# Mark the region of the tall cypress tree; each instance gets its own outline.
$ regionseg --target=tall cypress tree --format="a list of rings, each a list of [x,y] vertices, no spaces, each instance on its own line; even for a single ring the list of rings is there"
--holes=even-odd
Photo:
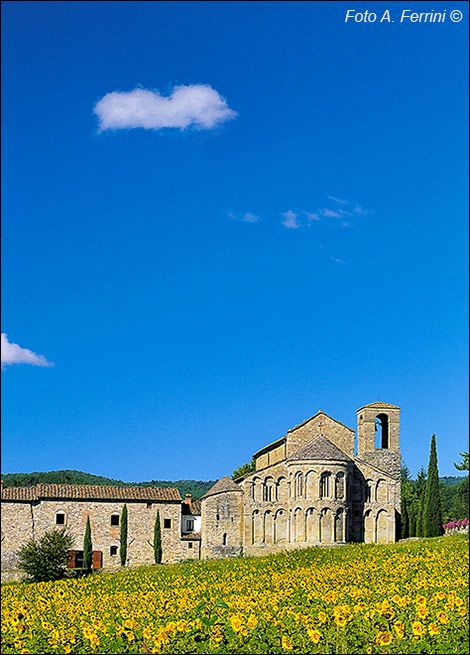
[[[84,553],[83,557],[84,567],[86,570],[90,571],[92,567],[92,555],[93,551],[91,535],[90,519],[87,515],[87,519],[85,531],[83,549],[84,547]]]
[[[159,511],[157,509],[157,513],[155,521],[154,530],[154,537],[153,541],[154,557],[156,564],[160,564],[162,559],[162,550],[161,535],[161,531]]]
[[[431,440],[430,454],[425,494],[424,510],[423,515],[423,531],[425,537],[434,537],[443,534],[441,505],[439,489],[439,478],[435,434],[433,434]]]
[[[121,515],[120,530],[120,558],[121,566],[125,566],[127,558],[127,549],[128,527],[128,518],[127,505],[125,504],[122,511]]]
[[[400,538],[405,539],[410,536],[409,524],[408,505],[408,500],[405,494],[402,494],[401,503],[401,533]]]

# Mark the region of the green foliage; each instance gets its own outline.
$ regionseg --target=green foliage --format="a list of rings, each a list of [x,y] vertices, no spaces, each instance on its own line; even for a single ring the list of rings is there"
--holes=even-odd
[[[120,526],[120,558],[121,566],[125,566],[127,558],[127,551],[128,529],[128,518],[127,505],[125,504],[122,511],[121,515]]]
[[[470,514],[469,503],[469,478],[470,477],[466,476],[458,487],[455,495],[453,507],[453,515],[455,519],[468,518]]]
[[[60,471],[21,473],[12,473],[2,474],[2,479],[5,487],[13,487],[34,486],[39,483],[58,484],[75,484],[98,485],[126,486],[125,482],[120,481],[75,470],[58,470]]]
[[[162,559],[162,550],[161,531],[160,518],[159,511],[157,511],[154,528],[153,548],[154,552],[154,559],[156,564],[160,564]]]
[[[460,453],[460,454],[462,458],[462,462],[459,464],[454,463],[455,468],[459,470],[462,470],[469,471],[469,451],[465,451],[467,452]]]
[[[57,580],[65,577],[67,568],[67,552],[71,547],[73,543],[73,538],[67,534],[65,528],[48,532],[37,542],[33,539],[29,541],[18,551],[19,569],[25,572],[30,580],[38,582]]]
[[[256,465],[254,457],[250,462],[242,464],[238,468],[233,471],[231,478],[235,480],[240,477],[248,474],[256,470]]]
[[[430,454],[427,479],[425,492],[423,512],[423,532],[425,537],[435,537],[443,534],[441,504],[439,490],[439,482],[436,443],[435,433],[433,434],[431,440]]]
[[[85,530],[84,541],[84,557],[83,555],[84,568],[89,571],[92,567],[93,549],[92,545],[91,532],[90,519],[87,515],[87,521]]]

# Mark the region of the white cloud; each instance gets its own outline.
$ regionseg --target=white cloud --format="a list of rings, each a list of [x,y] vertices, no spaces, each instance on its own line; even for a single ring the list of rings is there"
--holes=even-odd
[[[332,196],[328,196],[329,199],[332,200],[337,203],[343,205],[349,204],[349,201],[337,198]]]
[[[232,220],[251,223],[255,223],[261,221],[261,216],[254,214],[250,212],[240,213],[229,212],[228,215]]]
[[[162,96],[158,91],[141,88],[137,88],[129,92],[114,91],[107,94],[96,103],[94,110],[98,117],[100,130],[117,129],[141,128],[154,130],[173,127],[182,130],[192,126],[198,129],[212,129],[224,122],[236,117],[237,113],[228,107],[225,99],[208,84],[177,85],[169,96]]]
[[[341,217],[341,213],[338,212],[327,208],[320,210],[322,215],[326,217],[340,218]]]
[[[283,218],[282,224],[288,228],[293,229],[297,229],[302,226],[298,219],[298,214],[290,210],[282,214]]]
[[[1,362],[2,370],[6,365],[19,364],[28,364],[36,366],[47,367],[55,366],[54,364],[47,361],[43,355],[38,355],[30,350],[23,348],[16,344],[9,342],[6,334],[1,332]]]
[[[312,213],[305,211],[304,212],[307,217],[309,221],[320,221],[321,219],[318,213]]]

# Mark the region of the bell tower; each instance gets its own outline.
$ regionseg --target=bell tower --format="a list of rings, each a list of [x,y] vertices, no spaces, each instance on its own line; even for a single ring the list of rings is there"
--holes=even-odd
[[[399,443],[400,419],[400,407],[378,401],[377,402],[366,405],[357,410],[357,453],[360,458],[366,453],[370,453],[376,451],[377,455],[386,451],[400,452]]]

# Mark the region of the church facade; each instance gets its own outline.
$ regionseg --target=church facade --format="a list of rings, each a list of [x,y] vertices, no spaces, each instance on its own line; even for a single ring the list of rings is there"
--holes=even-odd
[[[257,451],[254,456],[255,470],[234,481],[226,477],[221,479],[202,497],[201,558],[217,558],[241,555],[259,555],[315,545],[330,546],[351,542],[390,543],[398,539],[400,522],[401,486],[401,457],[399,443],[400,407],[382,402],[376,402],[357,409],[357,432],[321,411],[287,432],[285,436]]]

